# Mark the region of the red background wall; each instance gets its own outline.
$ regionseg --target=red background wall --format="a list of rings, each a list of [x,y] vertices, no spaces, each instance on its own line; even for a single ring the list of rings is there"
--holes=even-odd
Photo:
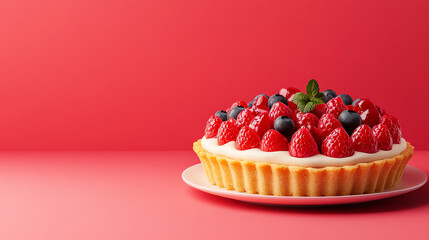
[[[429,73],[429,0],[394,1],[211,1],[165,1],[99,1],[67,0],[19,1],[0,1],[0,149],[83,149],[143,149],[190,149],[193,141],[202,136],[205,122],[211,114],[237,100],[250,100],[259,93],[275,94],[281,87],[296,86],[303,88],[310,78],[318,79],[322,89],[331,88],[340,93],[348,93],[353,97],[368,97],[398,117],[402,123],[404,135],[420,150],[429,150],[426,140],[427,136]]]

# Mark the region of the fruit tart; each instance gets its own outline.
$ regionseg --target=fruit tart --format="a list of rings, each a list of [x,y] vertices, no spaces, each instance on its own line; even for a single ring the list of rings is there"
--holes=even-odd
[[[317,81],[309,80],[305,93],[296,88],[285,88],[270,97],[263,94],[256,96],[251,102],[237,101],[228,109],[218,111],[208,119],[203,137],[192,145],[201,162],[208,180],[212,184],[230,190],[255,194],[282,196],[330,196],[360,194],[379,192],[394,186],[401,180],[404,170],[414,151],[414,147],[402,137],[402,132],[398,119],[384,110],[367,98],[360,98],[353,100],[351,96],[344,94],[339,95],[331,89],[320,92]]]

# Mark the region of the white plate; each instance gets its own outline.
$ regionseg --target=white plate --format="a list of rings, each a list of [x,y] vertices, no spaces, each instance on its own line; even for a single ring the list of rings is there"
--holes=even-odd
[[[401,182],[397,184],[394,188],[378,193],[356,195],[338,196],[304,197],[262,195],[245,193],[228,190],[210,184],[206,178],[202,164],[197,164],[186,169],[182,174],[182,179],[190,186],[199,190],[215,195],[227,198],[243,201],[257,203],[279,205],[327,205],[344,204],[364,202],[387,198],[407,193],[416,190],[425,184],[427,180],[426,174],[420,169],[410,166],[406,166]]]

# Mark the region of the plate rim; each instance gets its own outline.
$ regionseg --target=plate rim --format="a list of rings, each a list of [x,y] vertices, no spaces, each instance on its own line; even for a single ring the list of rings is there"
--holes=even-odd
[[[199,167],[199,166],[203,169],[201,162],[188,167],[182,172],[181,176],[183,181],[188,185],[200,191],[205,192],[209,194],[231,199],[255,203],[260,203],[262,202],[252,201],[256,199],[265,200],[269,199],[276,200],[288,199],[291,200],[302,200],[307,201],[311,200],[346,199],[350,199],[364,197],[370,197],[375,198],[362,201],[357,201],[354,203],[364,202],[388,198],[408,193],[416,190],[423,186],[427,182],[428,178],[425,172],[418,168],[413,166],[407,165],[404,171],[408,169],[411,170],[418,171],[424,175],[425,179],[418,184],[410,187],[374,193],[352,195],[334,196],[280,196],[266,195],[252,194],[244,192],[237,192],[233,190],[229,190],[215,186],[213,186],[219,189],[211,188],[197,184],[191,181],[186,178],[186,173],[190,171],[193,168]],[[312,205],[337,205],[338,203],[325,203],[321,204],[304,204],[309,206]],[[277,203],[275,204],[269,204],[272,205],[305,205],[303,204]],[[241,198],[249,197],[248,201],[240,199],[234,198],[232,197],[243,197]],[[389,195],[380,199],[376,196],[385,195],[389,192]],[[220,193],[216,195],[214,192]]]

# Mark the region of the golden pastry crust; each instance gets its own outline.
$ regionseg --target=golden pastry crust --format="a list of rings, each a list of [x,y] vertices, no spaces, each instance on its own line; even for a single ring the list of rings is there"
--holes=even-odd
[[[401,179],[405,168],[407,164],[414,152],[414,147],[407,141],[407,149],[395,157],[373,161],[368,163],[362,163],[340,167],[327,167],[319,168],[292,166],[235,159],[209,153],[201,145],[201,139],[193,143],[193,149],[199,157],[205,171],[207,177],[210,183],[226,189],[255,194],[282,196],[329,196],[359,194],[379,192],[392,187],[398,183]]]

